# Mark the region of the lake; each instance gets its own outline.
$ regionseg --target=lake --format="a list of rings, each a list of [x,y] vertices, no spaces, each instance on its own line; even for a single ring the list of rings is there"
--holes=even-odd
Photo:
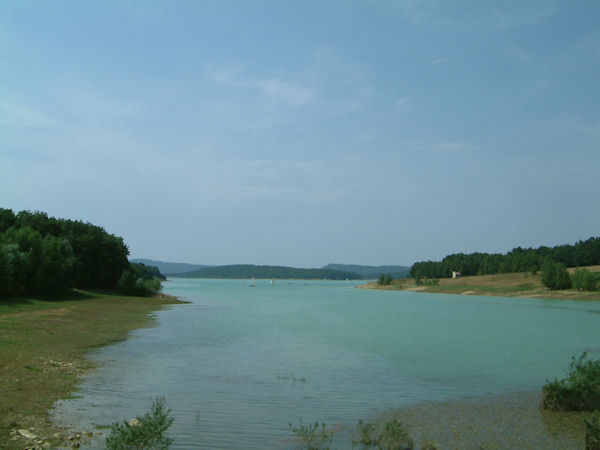
[[[90,356],[102,366],[86,375],[77,398],[56,403],[56,421],[88,429],[134,417],[148,411],[155,396],[164,396],[175,420],[169,434],[176,439],[173,448],[291,448],[294,444],[289,425],[319,421],[329,425],[353,427],[361,417],[365,420],[391,408],[406,407],[424,402],[476,398],[523,391],[539,391],[547,378],[563,377],[572,356],[588,351],[596,359],[600,354],[600,303],[418,293],[407,291],[380,291],[356,289],[358,282],[311,281],[257,280],[254,289],[247,280],[172,279],[164,284],[164,292],[189,300],[189,304],[173,306],[156,313],[157,327],[136,330],[127,341],[99,349]]]

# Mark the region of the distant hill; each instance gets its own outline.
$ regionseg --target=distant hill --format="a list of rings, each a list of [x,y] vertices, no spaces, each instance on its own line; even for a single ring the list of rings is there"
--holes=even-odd
[[[329,269],[308,269],[279,266],[237,265],[226,265],[203,268],[188,272],[176,274],[171,274],[171,276],[189,278],[217,278],[240,279],[248,279],[254,277],[261,279],[327,279],[334,280],[357,279],[363,279],[361,275],[354,272],[344,271]]]
[[[407,277],[410,270],[410,266],[366,266],[358,265],[336,264],[328,264],[322,268],[324,269],[337,270],[357,273],[366,279],[377,279],[382,274],[391,274],[393,278],[403,278]]]
[[[166,262],[149,259],[131,259],[130,261],[134,263],[141,263],[150,266],[154,266],[158,268],[161,273],[165,275],[178,274],[189,272],[215,266],[182,263],[178,263]]]

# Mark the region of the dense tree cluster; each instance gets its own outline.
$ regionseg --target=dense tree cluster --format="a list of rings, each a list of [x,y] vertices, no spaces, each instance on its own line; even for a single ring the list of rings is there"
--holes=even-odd
[[[562,245],[551,248],[543,246],[536,249],[529,248],[525,249],[518,247],[505,254],[472,253],[468,254],[461,253],[449,255],[439,262],[429,261],[417,262],[411,267],[410,276],[417,278],[449,278],[454,270],[465,276],[515,272],[530,272],[535,273],[541,269],[545,261],[549,260],[556,263],[560,263],[567,267],[587,266],[600,264],[600,238],[593,237],[585,241],[580,241],[573,245]]]
[[[42,212],[22,211],[16,214],[12,210],[0,208],[0,297],[19,296],[34,294],[58,295],[73,287],[88,289],[115,289],[124,272],[131,271],[136,277],[141,277],[139,269],[132,268],[127,258],[129,250],[121,238],[108,233],[101,227],[88,223],[51,217]]]

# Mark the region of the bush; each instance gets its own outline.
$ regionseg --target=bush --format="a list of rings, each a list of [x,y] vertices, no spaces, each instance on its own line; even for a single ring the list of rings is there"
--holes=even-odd
[[[379,278],[378,283],[380,285],[389,285],[392,283],[393,279],[392,275],[390,274],[381,274]]]
[[[150,412],[129,422],[125,421],[121,424],[115,422],[111,427],[111,432],[106,441],[106,448],[110,450],[143,449],[168,449],[174,441],[168,436],[167,431],[173,422],[173,418],[169,417],[171,410],[165,408],[164,398],[158,397],[154,401]]]
[[[353,448],[360,446],[363,448],[373,448],[395,450],[412,450],[414,447],[414,443],[404,428],[403,424],[395,419],[384,423],[374,425],[360,420],[357,427],[358,438],[352,440]]]
[[[297,428],[290,423],[289,425],[292,431],[296,436],[299,442],[306,448],[310,450],[323,449],[327,449],[326,445],[332,441],[334,432],[326,429],[326,425],[323,423],[320,424],[316,422],[314,424],[306,426],[302,424],[302,420],[300,420],[300,424]]]
[[[572,277],[573,287],[579,290],[594,291],[597,289],[598,279],[598,274],[591,272],[584,268],[576,269]]]
[[[585,352],[578,358],[573,357],[568,372],[567,378],[560,380],[556,379],[551,382],[547,382],[543,387],[543,394],[542,407],[546,409],[565,411],[592,411],[600,408],[600,360],[592,360],[588,359],[588,354]]]
[[[572,287],[571,279],[564,264],[554,262],[550,260],[546,260],[542,267],[542,284],[552,290],[559,290],[568,289]]]
[[[585,450],[600,450],[600,415],[598,411],[597,411],[591,416],[590,421],[583,419],[586,427],[585,444]]]
[[[126,295],[145,296],[152,296],[162,289],[161,281],[155,278],[151,279],[145,279],[137,274],[135,270],[127,269],[123,271],[122,275],[117,284],[117,290],[121,293]]]

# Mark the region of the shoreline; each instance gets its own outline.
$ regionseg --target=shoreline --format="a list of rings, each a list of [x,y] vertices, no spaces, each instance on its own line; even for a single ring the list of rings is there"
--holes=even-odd
[[[542,395],[540,391],[515,392],[491,396],[423,403],[394,410],[382,414],[381,419],[393,418],[402,422],[407,428],[418,449],[425,440],[433,441],[439,448],[448,449],[516,448],[523,449],[555,448],[568,449],[580,449],[585,447],[585,428],[583,420],[592,413],[547,411],[539,408]]]
[[[186,303],[172,296],[160,294],[155,297],[129,297],[120,295],[75,290],[64,298],[56,300],[26,299],[16,299],[0,302],[0,383],[4,388],[0,395],[0,448],[7,449],[68,447],[82,443],[93,433],[98,431],[75,430],[60,427],[52,422],[52,409],[55,402],[73,395],[86,372],[96,366],[87,356],[91,350],[127,339],[131,330],[154,326],[155,318],[153,313],[169,305]],[[115,422],[122,420],[115,416]]]
[[[456,278],[442,278],[428,284],[417,285],[414,279],[405,278],[393,280],[391,285],[379,285],[377,281],[369,282],[356,287],[362,289],[404,291],[446,294],[509,297],[563,300],[596,301],[600,300],[600,291],[582,291],[573,289],[563,290],[551,290],[542,285],[540,275],[528,273],[509,273],[502,274],[467,276]],[[592,271],[596,272],[600,271],[600,266],[592,266]],[[574,268],[568,271],[573,272]]]

